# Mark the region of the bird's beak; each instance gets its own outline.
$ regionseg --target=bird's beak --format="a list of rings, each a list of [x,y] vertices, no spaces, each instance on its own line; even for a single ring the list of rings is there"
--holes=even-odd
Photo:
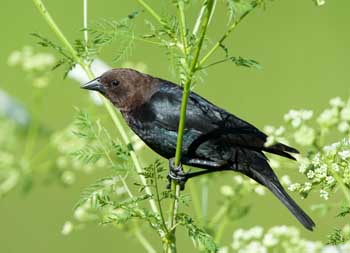
[[[106,90],[105,89],[104,85],[101,83],[99,78],[97,78],[81,86],[82,89],[93,90],[93,91],[97,91],[103,94],[104,94]]]

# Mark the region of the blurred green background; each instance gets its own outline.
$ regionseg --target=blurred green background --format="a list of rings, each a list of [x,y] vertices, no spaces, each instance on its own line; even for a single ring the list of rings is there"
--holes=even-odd
[[[260,71],[238,68],[229,63],[209,69],[205,84],[197,85],[196,91],[213,102],[260,127],[268,124],[277,125],[282,123],[283,114],[290,109],[307,108],[313,109],[317,112],[321,111],[331,97],[338,96],[346,98],[350,95],[350,82],[349,63],[350,49],[349,14],[350,2],[345,0],[330,1],[323,7],[315,7],[312,1],[298,0],[291,1],[281,0],[270,3],[265,10],[259,9],[247,18],[225,43],[235,55],[256,59],[264,67]],[[111,227],[91,226],[84,230],[76,232],[66,238],[60,234],[63,223],[72,216],[72,208],[84,187],[93,182],[97,175],[84,176],[71,188],[37,185],[29,195],[24,196],[17,192],[13,192],[0,201],[0,252],[9,253],[28,252],[115,252],[130,251],[141,252],[141,247],[133,239]],[[0,64],[1,72],[0,87],[27,106],[31,104],[33,91],[29,81],[17,69],[7,66],[7,58],[11,52],[26,45],[34,45],[35,41],[29,34],[33,32],[39,32],[51,38],[55,38],[30,1],[1,0],[0,26],[3,34],[0,44]],[[41,118],[45,126],[51,129],[61,129],[73,120],[74,106],[84,108],[93,107],[85,91],[80,90],[76,83],[68,79],[62,80],[62,72],[58,71],[48,89]],[[236,226],[246,228],[256,225],[268,227],[283,224],[301,226],[276,199],[269,195],[262,198],[250,200],[257,202],[252,212],[238,223],[229,228],[226,237],[228,243]],[[82,36],[82,1],[69,1],[47,0],[46,5],[68,38],[72,40]],[[175,81],[169,70],[166,57],[158,47],[137,43],[130,61],[147,63],[149,73],[157,76]],[[135,1],[101,0],[89,2],[89,20],[95,20],[101,18],[119,18],[124,17],[135,9],[141,9]],[[302,229],[305,238],[316,240],[325,240],[326,234],[335,226],[334,219],[321,219],[314,215],[317,226],[316,232],[310,233]],[[210,28],[211,39],[215,40],[224,29],[227,22],[227,17],[221,2]],[[110,63],[116,48],[111,47],[103,51],[102,58]],[[213,194],[209,202],[215,212],[215,192],[219,190],[219,185],[212,184],[210,188]],[[160,10],[164,7],[164,0],[148,0],[149,4]],[[143,31],[145,13],[139,18],[137,30]],[[297,200],[304,208],[319,197],[307,201]],[[180,242],[185,244],[179,248],[183,249],[192,242],[182,238]],[[155,157],[152,152],[147,152],[149,161]],[[285,174],[296,175],[297,171],[291,169]],[[197,17],[193,11],[192,19]]]

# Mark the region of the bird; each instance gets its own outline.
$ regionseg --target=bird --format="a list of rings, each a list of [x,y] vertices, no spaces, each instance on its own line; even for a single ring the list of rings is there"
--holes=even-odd
[[[181,104],[182,100],[183,88],[175,83],[127,68],[114,68],[104,73],[98,77],[81,86],[81,88],[99,92],[113,104],[121,113],[130,128],[142,139],[144,143],[161,156],[169,160],[170,167],[169,178],[178,181],[184,189],[184,183],[190,178],[214,172],[230,170],[241,173],[269,189],[287,208],[306,229],[312,231],[315,226],[313,221],[287,193],[269,164],[265,152],[270,153],[290,159],[297,160],[290,154],[298,154],[298,150],[281,143],[266,145],[268,136],[253,125],[219,107],[192,91],[190,93],[188,99],[182,149],[181,162],[178,168],[174,166],[174,156],[176,149]],[[200,171],[183,173],[182,164],[198,168]]]

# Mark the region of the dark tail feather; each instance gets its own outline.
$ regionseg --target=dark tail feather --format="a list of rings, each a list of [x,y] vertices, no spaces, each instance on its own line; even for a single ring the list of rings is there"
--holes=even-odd
[[[289,210],[299,221],[300,223],[304,225],[304,227],[311,231],[313,231],[315,224],[311,218],[299,207],[283,188],[281,184],[279,182],[272,179],[266,179],[263,175],[258,172],[254,170],[254,176],[274,194]]]
[[[282,156],[293,160],[296,160],[293,156],[288,153],[293,153],[297,154],[300,152],[294,148],[288,146],[281,143],[276,143],[276,144],[266,147],[263,150],[268,152]]]

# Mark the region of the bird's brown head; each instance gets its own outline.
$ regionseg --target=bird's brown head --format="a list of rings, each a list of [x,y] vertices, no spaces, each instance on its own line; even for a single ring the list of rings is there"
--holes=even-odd
[[[107,71],[99,77],[85,84],[81,88],[100,92],[104,96],[108,99],[117,107],[122,111],[129,111],[142,104],[149,99],[153,92],[156,85],[156,79],[148,75],[144,74],[132,69],[121,68],[118,68]]]

